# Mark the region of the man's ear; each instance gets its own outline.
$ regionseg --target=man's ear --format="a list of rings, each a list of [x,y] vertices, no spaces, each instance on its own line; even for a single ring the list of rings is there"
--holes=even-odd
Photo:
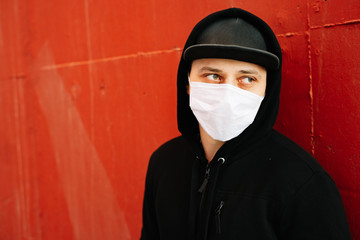
[[[188,82],[186,86],[186,91],[189,96],[190,94],[190,74],[192,65],[190,65],[190,69],[187,71],[188,75]]]

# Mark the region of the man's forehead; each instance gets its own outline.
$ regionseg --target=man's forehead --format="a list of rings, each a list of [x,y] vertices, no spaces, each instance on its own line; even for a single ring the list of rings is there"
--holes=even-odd
[[[192,62],[192,69],[195,68],[199,71],[205,71],[220,72],[232,69],[232,70],[245,73],[254,73],[266,72],[265,68],[259,65],[253,63],[242,61],[234,60],[232,59],[205,58],[201,59],[197,59],[193,61]]]

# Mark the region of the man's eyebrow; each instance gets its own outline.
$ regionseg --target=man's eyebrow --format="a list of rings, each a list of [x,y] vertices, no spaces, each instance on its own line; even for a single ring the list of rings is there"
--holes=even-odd
[[[199,72],[201,73],[202,72],[211,71],[209,72],[219,73],[224,72],[220,69],[207,66],[203,66],[205,67],[200,68]],[[257,70],[253,69],[242,69],[238,71],[238,73],[245,74],[249,74],[258,75],[256,76],[261,77],[260,73]]]
[[[249,69],[245,70],[240,70],[237,72],[244,74],[250,74],[259,75],[260,76],[259,72],[256,70],[252,69]]]
[[[216,73],[221,72],[223,71],[221,70],[216,68],[208,67],[210,66],[205,66],[201,68],[200,68],[199,72],[209,71],[214,72],[218,72]]]

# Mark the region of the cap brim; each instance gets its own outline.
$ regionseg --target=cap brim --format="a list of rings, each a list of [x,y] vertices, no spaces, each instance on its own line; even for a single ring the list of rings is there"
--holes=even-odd
[[[276,55],[266,51],[252,48],[237,46],[239,45],[233,45],[211,44],[197,44],[189,47],[185,50],[183,56],[184,60],[188,61],[192,61],[197,59],[206,58],[219,58],[230,59],[249,62],[262,66],[269,70],[275,70],[279,68],[280,63],[279,59]]]

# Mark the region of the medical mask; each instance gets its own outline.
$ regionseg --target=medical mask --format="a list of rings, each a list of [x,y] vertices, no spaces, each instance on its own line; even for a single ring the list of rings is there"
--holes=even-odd
[[[253,122],[261,104],[263,97],[229,84],[215,84],[199,82],[190,82],[190,107],[201,126],[213,139],[221,141],[227,141],[239,135]]]

